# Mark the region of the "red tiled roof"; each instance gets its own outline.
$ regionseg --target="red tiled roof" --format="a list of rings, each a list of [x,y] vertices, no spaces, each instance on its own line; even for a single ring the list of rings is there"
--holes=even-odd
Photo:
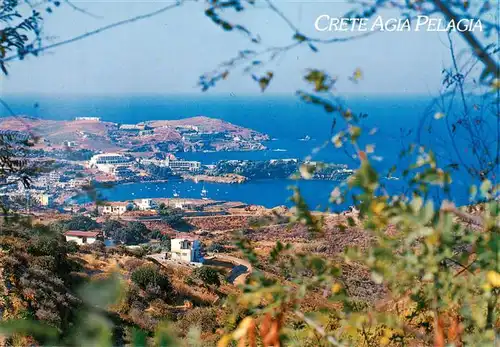
[[[85,237],[96,237],[102,233],[98,231],[94,232],[88,231],[69,231],[63,234],[66,236]]]
[[[104,206],[125,206],[125,207],[129,205],[131,203],[127,202],[106,202]]]

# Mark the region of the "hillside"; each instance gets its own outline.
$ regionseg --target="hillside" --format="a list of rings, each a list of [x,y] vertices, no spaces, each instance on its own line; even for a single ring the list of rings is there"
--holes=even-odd
[[[267,135],[217,119],[201,116],[178,120],[158,120],[135,124],[128,124],[124,125],[105,121],[87,120],[51,120],[26,117],[9,117],[0,119],[0,130],[18,131],[41,137],[37,147],[46,150],[70,148],[75,150],[82,149],[107,152],[116,151],[146,152],[165,151],[234,150],[261,149],[265,148],[261,142],[269,139]]]

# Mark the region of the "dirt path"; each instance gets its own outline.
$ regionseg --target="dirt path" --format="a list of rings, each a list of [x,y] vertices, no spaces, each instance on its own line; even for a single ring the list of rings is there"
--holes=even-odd
[[[248,261],[228,255],[220,254],[205,258],[208,260],[227,262],[231,263],[235,265],[228,276],[228,281],[234,285],[244,284],[248,275],[252,273],[253,269],[251,264]]]

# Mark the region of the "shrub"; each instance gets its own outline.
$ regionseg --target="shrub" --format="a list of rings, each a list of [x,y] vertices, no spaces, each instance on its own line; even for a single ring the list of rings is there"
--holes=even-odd
[[[80,246],[80,251],[84,253],[105,253],[106,249],[106,247],[103,241],[98,240],[91,244],[87,244]]]
[[[181,221],[183,216],[183,212],[181,209],[177,208],[173,208],[166,206],[159,205],[158,213],[162,216],[162,220],[168,224],[171,225],[175,225]]]
[[[28,252],[35,256],[49,256],[55,254],[59,247],[59,243],[57,239],[49,236],[44,236],[40,237],[37,237],[31,240],[28,246]]]
[[[190,327],[197,326],[205,333],[212,333],[218,328],[217,313],[217,308],[197,307],[187,312],[179,321],[177,325],[180,330],[184,333],[188,331]]]
[[[139,222],[131,222],[124,226],[119,223],[115,221],[107,222],[103,230],[105,230],[105,234],[110,237],[117,241],[125,244],[134,245],[147,241],[147,238],[150,233],[150,231],[143,223]]]
[[[203,267],[196,268],[192,273],[193,278],[201,281],[206,285],[211,285],[220,286],[220,282],[219,273],[214,269],[210,267],[205,266],[201,266]]]
[[[115,220],[109,220],[105,222],[104,222],[102,227],[102,231],[106,237],[112,237],[113,233],[117,230],[122,228],[123,227],[121,223]]]
[[[123,263],[123,267],[127,272],[131,272],[133,271],[144,264],[144,260],[139,259],[135,258],[131,258],[124,261],[126,262]]]
[[[77,243],[73,241],[68,241],[70,242],[66,242],[66,247],[67,253],[76,253],[79,249],[78,245]]]
[[[131,276],[132,281],[136,284],[143,289],[145,289],[149,286],[158,286],[162,290],[166,291],[170,291],[171,287],[170,282],[167,276],[160,272],[156,266],[148,264],[141,266],[134,270]]]
[[[225,246],[219,243],[214,242],[207,247],[207,251],[213,253],[217,253],[224,252],[225,250]]]
[[[162,240],[161,245],[162,249],[166,250],[167,251],[171,251],[171,239],[167,236]]]
[[[69,221],[65,222],[65,229],[68,230],[78,230],[87,231],[97,229],[99,228],[99,224],[94,220],[91,218],[87,216],[79,215],[77,215],[72,217]]]

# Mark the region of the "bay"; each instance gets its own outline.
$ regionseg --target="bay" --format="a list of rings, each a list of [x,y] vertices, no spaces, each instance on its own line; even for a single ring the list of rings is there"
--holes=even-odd
[[[120,123],[132,123],[160,119],[181,119],[201,115],[220,119],[269,134],[272,140],[265,143],[269,150],[253,152],[215,152],[175,153],[180,158],[200,161],[204,164],[213,164],[220,160],[240,159],[245,160],[267,160],[281,158],[308,159],[345,164],[354,169],[359,165],[354,153],[335,148],[331,142],[331,137],[344,126],[338,116],[323,112],[320,108],[306,104],[294,97],[280,96],[177,95],[61,96],[32,95],[14,96],[5,96],[5,100],[16,114],[38,118],[68,120],[81,116],[96,116],[105,121]],[[367,131],[377,127],[375,135],[365,135],[361,145],[374,144],[377,158],[373,165],[383,172],[396,164],[400,169],[411,163],[409,158],[400,159],[399,153],[411,143],[427,143],[439,158],[444,158],[444,166],[451,151],[450,145],[444,140],[448,136],[444,122],[432,122],[431,98],[424,96],[393,97],[388,96],[373,96],[369,97],[346,97],[345,102],[357,115],[366,114],[367,118],[362,121]],[[290,206],[291,191],[286,188],[297,183],[310,207],[326,207],[329,195],[338,182],[320,181],[264,180],[235,185],[205,183],[209,198],[231,201],[238,201],[270,207],[284,204]],[[202,185],[191,182],[170,182],[161,184],[145,183],[121,185],[100,191],[108,200],[124,200],[142,197],[171,197],[176,189],[182,198],[199,198]],[[452,196],[458,204],[468,203],[468,186],[473,182],[467,173],[458,171],[453,175]],[[472,153],[465,139],[457,138],[457,145],[466,161],[472,158]],[[386,181],[393,194],[401,191],[404,181]],[[10,116],[6,109],[0,109],[0,116]],[[397,170],[396,176],[401,175],[401,170]],[[306,136],[311,140],[303,141]],[[428,130],[432,123],[432,131]]]

